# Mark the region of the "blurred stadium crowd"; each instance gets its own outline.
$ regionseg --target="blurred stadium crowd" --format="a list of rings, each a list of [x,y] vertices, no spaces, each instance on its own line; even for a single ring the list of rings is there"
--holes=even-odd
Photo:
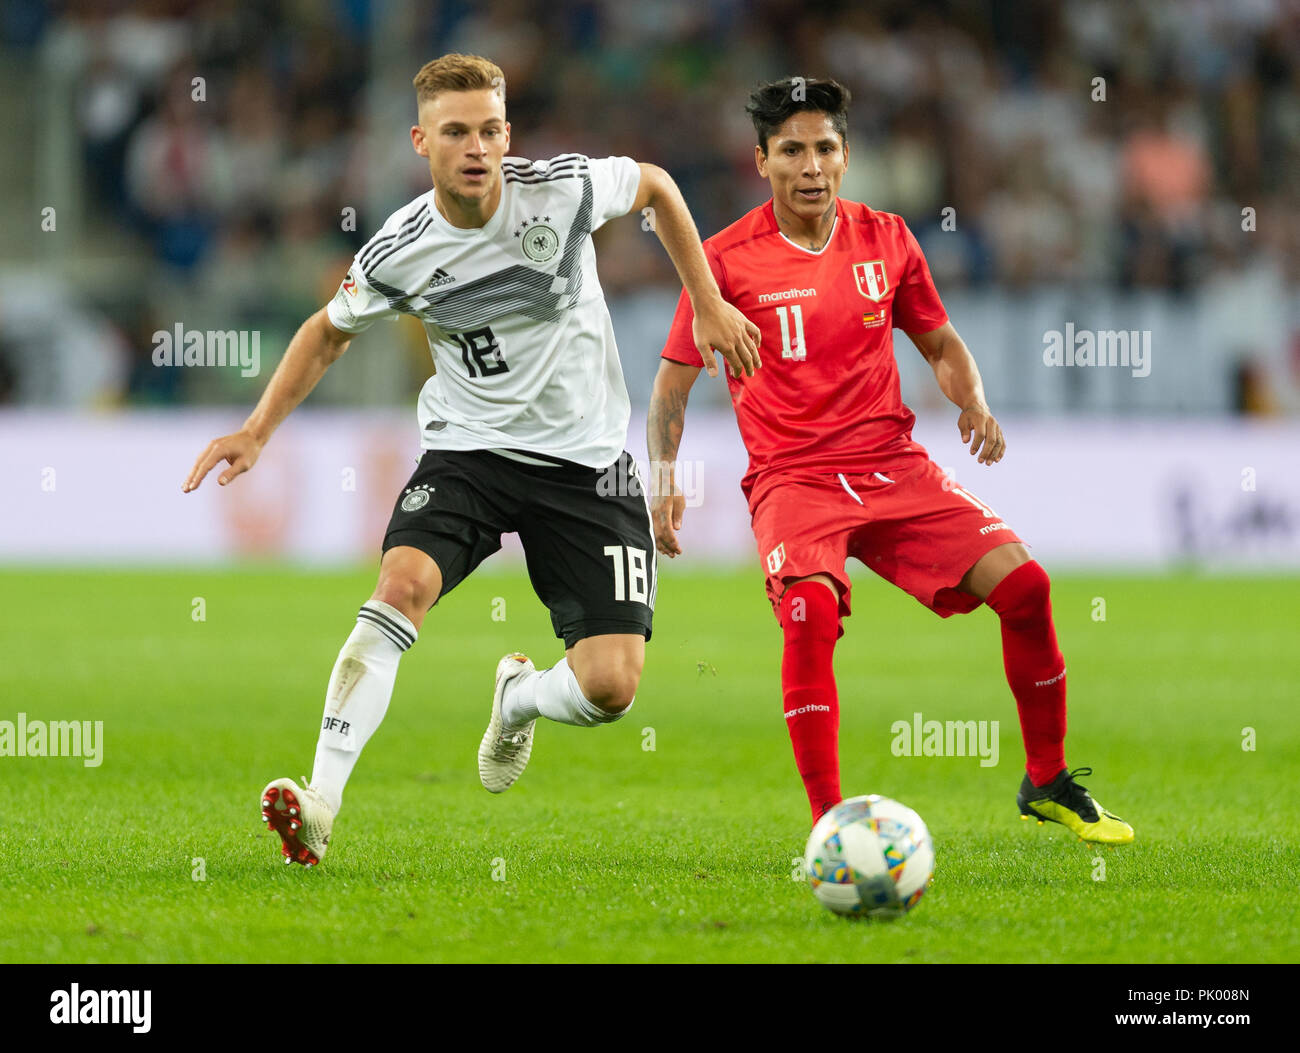
[[[1273,374],[1246,359],[1239,364],[1236,408],[1266,411],[1276,401],[1269,387],[1300,380],[1300,5],[1274,0],[920,2],[814,4],[789,0],[566,0],[392,5],[356,0],[69,2],[8,0],[0,28],[6,62],[34,79],[6,108],[31,107],[43,147],[32,149],[25,177],[38,185],[67,135],[80,217],[59,267],[46,266],[40,235],[5,247],[2,263],[51,275],[43,288],[0,300],[0,402],[144,404],[248,400],[265,382],[152,367],[150,334],[183,319],[190,328],[256,328],[272,360],[299,322],[331,296],[351,254],[393,209],[428,188],[427,168],[409,151],[410,77],[426,59],[453,49],[491,56],[506,72],[514,154],[540,158],[567,151],[628,155],[663,165],[679,182],[705,236],[718,230],[767,197],[753,166],[753,132],[742,107],[755,82],[796,73],[833,76],[851,87],[850,168],[842,195],[905,216],[926,249],[940,292],[995,290],[1010,297],[1045,286],[1070,290],[1155,291],[1173,300],[1211,295],[1218,282],[1250,276],[1251,296],[1285,300],[1291,324]],[[670,309],[678,284],[659,243],[629,219],[600,233],[601,280],[613,300],[657,288]],[[405,385],[428,370],[417,327],[406,329]],[[70,85],[64,129],[37,100],[61,96],[54,86]],[[61,327],[61,367],[31,349]],[[25,171],[12,160],[0,174],[0,191]]]

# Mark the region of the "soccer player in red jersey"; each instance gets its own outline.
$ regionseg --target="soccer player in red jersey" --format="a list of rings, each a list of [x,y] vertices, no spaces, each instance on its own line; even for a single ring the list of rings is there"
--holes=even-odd
[[[980,465],[995,465],[1007,451],[1003,432],[988,406],[976,363],[946,315],[919,245],[901,218],[837,196],[848,161],[846,88],[831,80],[788,78],[754,90],[747,108],[757,132],[756,165],[771,186],[772,198],[705,242],[705,253],[724,297],[761,328],[764,366],[752,376],[727,375],[730,393],[750,462],[743,482],[770,600],[784,632],[782,685],[786,721],[814,820],[841,799],[837,742],[839,710],[831,656],[851,606],[846,557],[853,556],[944,618],[987,604],[1000,618],[1005,671],[1019,714],[1028,762],[1017,800],[1022,816],[1060,822],[1089,842],[1128,843],[1133,828],[1105,810],[1075,781],[1065,762],[1066,679],[1052,619],[1049,578],[1008,524],[969,490],[953,484],[911,437],[914,415],[902,402],[891,329],[902,328],[931,366],[941,390],[959,409],[958,430]],[[703,363],[692,337],[692,304],[683,293],[662,357],[649,412],[653,524],[660,553],[677,556],[685,502],[672,480],[689,392]]]

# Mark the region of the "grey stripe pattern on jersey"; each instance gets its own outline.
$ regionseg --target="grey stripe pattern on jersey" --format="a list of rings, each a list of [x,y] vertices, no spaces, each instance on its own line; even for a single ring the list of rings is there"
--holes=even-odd
[[[552,159],[545,170],[539,171],[532,162],[504,161],[502,167],[502,174],[505,182],[515,182],[523,184],[532,184],[551,181],[560,178],[577,176],[586,171],[586,158],[579,154],[566,154]]]
[[[464,331],[478,328],[505,314],[518,313],[537,321],[550,322],[559,318],[561,311],[576,304],[582,288],[581,253],[584,239],[591,233],[594,202],[591,179],[585,163],[571,162],[560,171],[558,162],[532,182],[563,178],[580,178],[583,184],[581,201],[565,240],[563,255],[554,275],[518,263],[443,293],[409,293],[377,278],[372,269],[394,252],[418,238],[433,219],[417,213],[404,223],[396,242],[371,255],[374,263],[362,265],[369,286],[387,298],[391,309],[417,315],[451,331]],[[512,172],[504,172],[502,177],[508,182],[524,182]]]
[[[396,233],[373,239],[363,249],[360,255],[360,262],[363,272],[367,274],[396,250],[412,241],[426,229],[433,220],[427,203],[422,205],[405,221]]]

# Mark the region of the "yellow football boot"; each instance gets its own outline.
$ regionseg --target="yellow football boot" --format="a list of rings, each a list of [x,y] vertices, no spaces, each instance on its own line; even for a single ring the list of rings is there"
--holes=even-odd
[[[1035,787],[1026,774],[1017,795],[1017,802],[1023,821],[1034,817],[1038,822],[1051,821],[1066,826],[1084,841],[1113,845],[1132,843],[1135,835],[1131,826],[1118,817],[1106,811],[1084,788],[1073,780],[1076,775],[1092,775],[1092,768],[1082,767],[1071,771],[1062,770],[1052,782],[1042,787]]]

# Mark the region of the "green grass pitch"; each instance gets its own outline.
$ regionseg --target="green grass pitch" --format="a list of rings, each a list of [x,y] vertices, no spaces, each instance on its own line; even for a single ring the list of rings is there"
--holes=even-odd
[[[1060,827],[1020,822],[1013,800],[1024,762],[1014,704],[1003,679],[997,621],[987,609],[943,622],[874,577],[858,578],[853,615],[837,651],[844,792],[893,795],[927,818],[938,851],[935,883],[913,913],[897,923],[848,923],[825,912],[792,873],[809,821],[780,711],[780,637],[755,570],[704,575],[665,565],[644,678],[635,706],[619,724],[589,731],[540,722],[532,763],[516,787],[498,798],[479,787],[475,762],[497,658],[516,648],[549,665],[560,650],[522,572],[484,568],[438,606],[402,666],[390,713],[358,764],[323,867],[282,867],[276,838],[258,823],[258,792],[270,778],[309,772],[329,669],[373,583],[373,569],[323,573],[254,567],[231,571],[0,571],[1,718],[103,720],[103,765],[92,769],[76,758],[0,757],[0,960],[12,962],[379,961],[1243,962],[1300,960],[1295,778],[1300,766],[1300,610],[1296,579],[1057,576],[1053,600],[1071,691],[1068,762],[1097,770],[1084,784],[1137,829],[1136,844],[1111,850],[1081,844]],[[976,757],[894,757],[890,724],[918,712],[927,720],[1000,720],[999,764],[983,768]]]

